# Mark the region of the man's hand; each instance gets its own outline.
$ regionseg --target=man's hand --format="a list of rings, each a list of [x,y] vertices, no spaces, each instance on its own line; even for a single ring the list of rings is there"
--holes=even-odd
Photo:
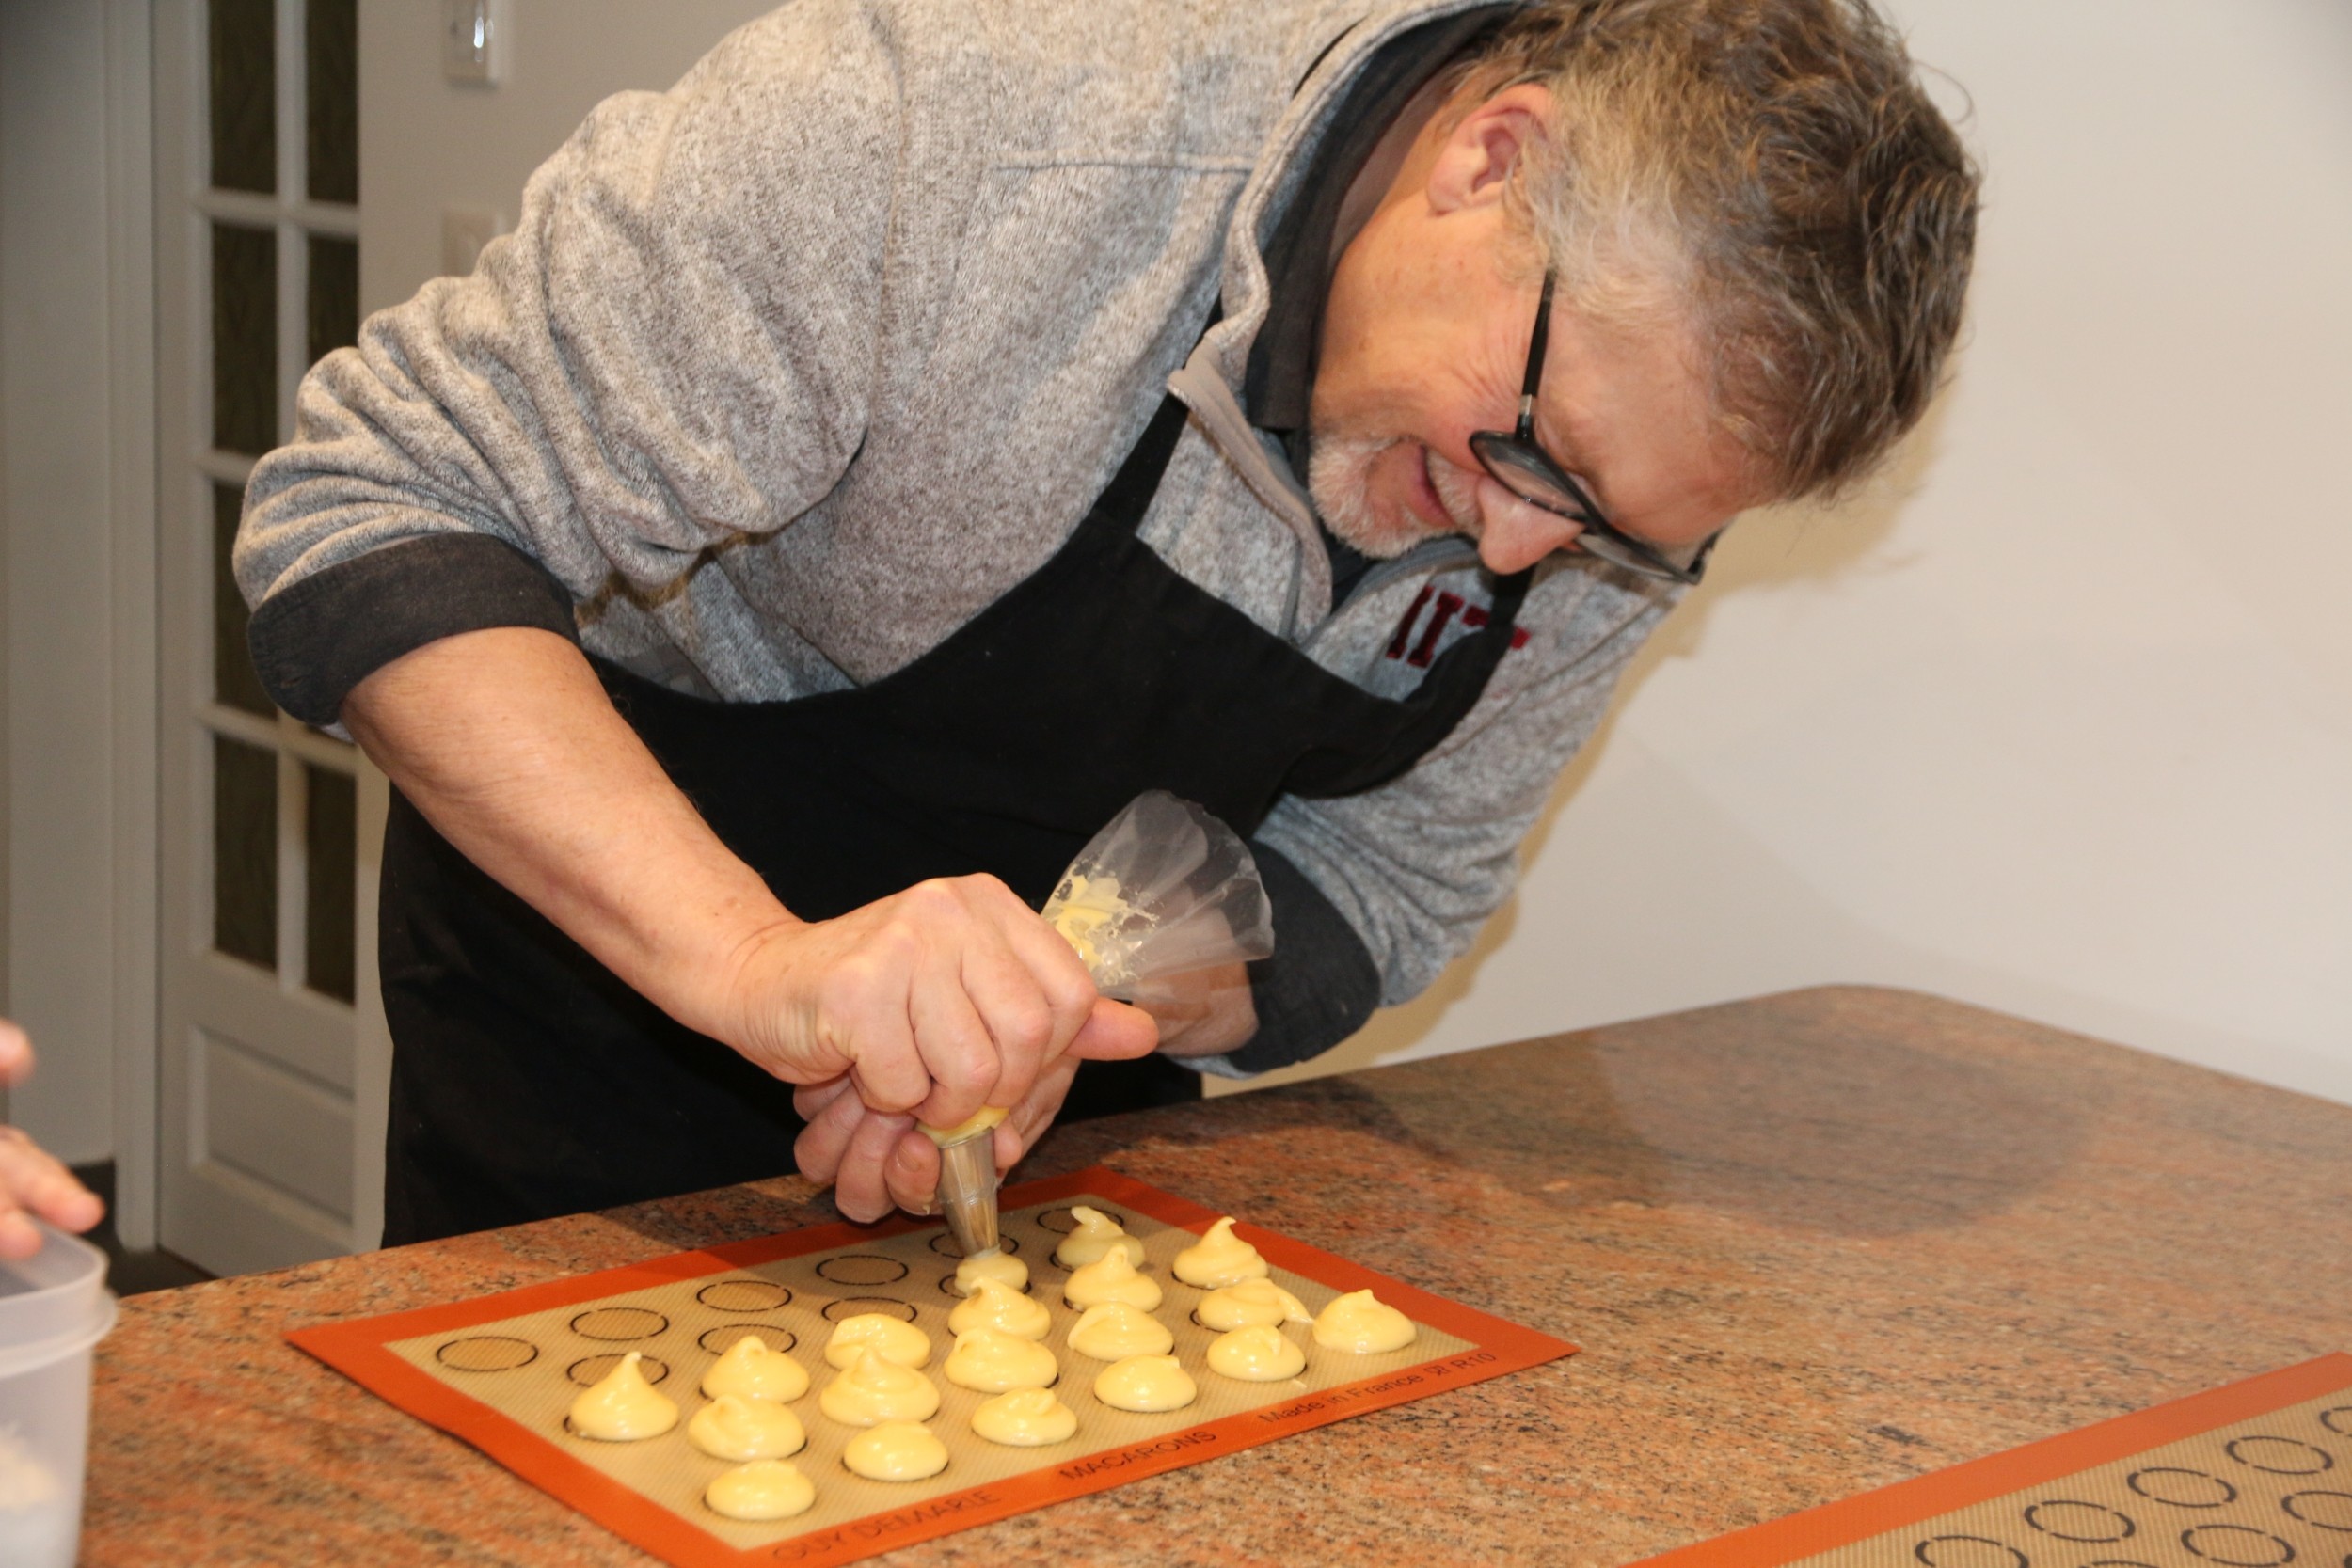
[[[808,1123],[796,1142],[795,1155],[803,1174],[813,1181],[834,1183],[836,1205],[845,1216],[863,1223],[882,1218],[895,1207],[917,1213],[933,1212],[940,1172],[939,1148],[905,1116],[883,1116],[867,1109],[845,1078],[800,1089],[794,1104]],[[1082,1058],[1073,1053],[1050,1064],[993,1132],[997,1170],[1010,1170],[1058,1112]],[[1100,1006],[1132,1011],[1114,1002]]]
[[[930,880],[834,920],[772,927],[747,946],[729,990],[735,998],[723,1038],[772,1075],[802,1085],[848,1079],[866,1109],[886,1116],[903,1112],[934,1126],[954,1126],[987,1105],[1015,1106],[1026,1100],[1041,1070],[1075,1049],[1079,1055],[1138,1055],[1152,1049],[1150,1023],[1132,1008],[1099,1002],[1093,983],[1067,942],[993,876]]]
[[[15,1128],[0,1126],[0,1259],[24,1259],[40,1251],[43,1241],[28,1215],[37,1215],[62,1229],[76,1232],[87,1230],[103,1218],[104,1206],[58,1162]],[[0,1085],[14,1085],[30,1075],[34,1053],[22,1028],[0,1019]]]
[[[1150,1013],[1158,1026],[1161,1053],[1179,1059],[1221,1054],[1249,1042],[1259,1028],[1246,964],[1236,962],[1146,982],[1136,992],[1136,1006]]]
[[[834,1184],[836,1203],[845,1216],[861,1221],[879,1219],[895,1206],[920,1214],[934,1208],[940,1167],[937,1148],[915,1129],[915,1117],[880,1115],[868,1109],[846,1075],[799,1090],[794,1104],[808,1124],[794,1146],[800,1169],[811,1181]],[[1103,1021],[1107,1010],[1150,1016],[1162,1053],[1176,1057],[1218,1054],[1246,1043],[1257,1030],[1246,966],[1238,963],[1161,981],[1132,1008],[1105,1000],[1095,1003],[1095,1018]],[[1047,1066],[995,1131],[997,1169],[1009,1172],[1057,1115],[1080,1060],[1144,1055],[1152,1047],[1096,1050],[1093,1042],[1113,1037],[1090,1023],[1068,1054]],[[953,1124],[926,1115],[933,1126]]]

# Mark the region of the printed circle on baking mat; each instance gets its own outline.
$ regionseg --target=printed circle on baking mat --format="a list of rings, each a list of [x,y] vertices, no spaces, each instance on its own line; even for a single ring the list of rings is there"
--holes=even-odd
[[[2220,1508],[2237,1500],[2238,1490],[2226,1481],[2199,1470],[2174,1466],[2155,1466],[2133,1472],[2126,1478],[2126,1484],[2136,1495],[2162,1503],[2183,1508]]]
[[[2341,1435],[2352,1436],[2352,1404],[2331,1408],[2319,1414],[2318,1420],[2328,1430]]]
[[[1068,1235],[1079,1227],[1068,1206],[1041,1212],[1034,1220],[1041,1227],[1058,1235]],[[1127,1215],[1106,1209],[1097,1208],[1096,1212],[1114,1221],[1123,1228],[1127,1221]]]
[[[538,1347],[527,1340],[504,1336],[478,1336],[448,1341],[436,1349],[435,1357],[440,1364],[457,1370],[482,1372],[514,1370],[529,1364],[538,1356]]]
[[[715,1354],[722,1354],[747,1335],[756,1335],[771,1352],[788,1353],[797,1345],[797,1338],[793,1331],[779,1324],[756,1323],[725,1323],[705,1331],[697,1339],[702,1348]]]
[[[2233,1525],[2206,1525],[2192,1528],[2182,1534],[2183,1546],[2200,1558],[2233,1568],[2274,1568],[2293,1561],[2296,1555],[2293,1546],[2281,1539],[2252,1528]]]
[[[649,1338],[667,1330],[670,1321],[660,1312],[640,1307],[601,1307],[582,1312],[571,1320],[570,1326],[574,1332],[587,1338],[607,1341],[624,1341]]]
[[[2281,1506],[2290,1516],[2319,1528],[2342,1532],[2352,1532],[2352,1494],[2333,1491],[2306,1491],[2291,1494],[2282,1499]]]
[[[792,1299],[792,1292],[785,1286],[762,1279],[735,1278],[714,1282],[698,1290],[696,1299],[705,1306],[725,1312],[764,1312],[787,1305]]]
[[[1928,1568],[2031,1568],[2030,1560],[2016,1548],[1987,1538],[1966,1535],[1947,1535],[1926,1539],[1915,1544],[1914,1556]]]
[[[2083,1568],[2154,1568],[2154,1566],[2140,1560],[2133,1559],[2100,1559],[2083,1565]]]
[[[581,1358],[566,1368],[566,1376],[570,1381],[583,1387],[594,1386],[625,1359],[625,1354],[603,1354]],[[659,1358],[640,1354],[639,1371],[649,1385],[660,1385],[670,1373],[670,1367]]]
[[[944,1229],[932,1235],[928,1243],[932,1251],[942,1256],[958,1259],[963,1256],[954,1240],[952,1233]],[[1018,1239],[1000,1229],[999,1250],[1009,1255],[1017,1255],[1021,1249]]]
[[[870,1287],[893,1284],[906,1277],[910,1271],[907,1265],[888,1257],[878,1255],[850,1254],[828,1259],[816,1265],[817,1275],[834,1283],[863,1287]]]
[[[888,1313],[912,1323],[919,1313],[913,1304],[894,1298],[870,1296],[844,1298],[828,1303],[820,1309],[821,1315],[831,1322],[837,1323],[850,1317],[869,1313]]]
[[[2028,1506],[2024,1512],[2025,1522],[2038,1531],[2068,1542],[2104,1544],[2125,1540],[2137,1532],[2137,1523],[2127,1515],[2103,1505],[2067,1499],[2050,1499]]]
[[[2233,1439],[2225,1445],[2225,1452],[2237,1462],[2266,1473],[2287,1475],[2314,1475],[2333,1467],[2333,1455],[2312,1445],[2285,1437],[2256,1435]]]

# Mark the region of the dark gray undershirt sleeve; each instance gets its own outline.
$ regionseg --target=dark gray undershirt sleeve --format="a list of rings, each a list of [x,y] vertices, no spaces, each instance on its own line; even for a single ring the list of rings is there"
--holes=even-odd
[[[1275,956],[1248,966],[1259,1026],[1253,1038],[1204,1069],[1228,1076],[1252,1075],[1304,1061],[1323,1053],[1363,1027],[1378,1005],[1380,974],[1359,936],[1317,887],[1279,852],[1255,842],[1250,847],[1271,906],[1276,940]]]
[[[311,575],[262,601],[252,615],[247,640],[255,667],[269,696],[294,718],[322,727],[338,721],[343,699],[366,675],[418,647],[458,633],[499,626],[535,626],[578,641],[570,594],[532,560],[503,541],[479,534],[453,534],[415,539],[375,549]]]

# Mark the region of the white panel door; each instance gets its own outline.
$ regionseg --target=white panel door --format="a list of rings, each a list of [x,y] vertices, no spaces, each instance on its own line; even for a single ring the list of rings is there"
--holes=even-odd
[[[310,361],[353,339],[358,318],[357,30],[354,0],[162,0],[156,9],[156,156],[159,369],[161,1007],[160,1242],[219,1274],[282,1266],[372,1244],[379,1226],[385,1038],[373,977],[373,894],[386,786],[355,749],[276,710],[245,653],[246,614],[227,565],[244,485],[255,458],[290,434],[294,387]]]

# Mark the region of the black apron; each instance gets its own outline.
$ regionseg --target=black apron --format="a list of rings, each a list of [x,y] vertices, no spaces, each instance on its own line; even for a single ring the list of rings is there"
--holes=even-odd
[[[801,919],[830,919],[933,877],[992,872],[1038,908],[1079,847],[1138,793],[1159,787],[1200,803],[1247,838],[1282,793],[1323,798],[1366,790],[1401,775],[1450,732],[1476,700],[1507,647],[1530,573],[1499,580],[1489,621],[1442,654],[1407,699],[1379,698],[1335,675],[1169,567],[1136,536],[1187,417],[1171,394],[1075,531],[1042,567],[925,656],[866,687],[775,703],[720,703],[680,694],[596,659],[612,702],[716,832]],[[800,1123],[787,1085],[660,1012],[539,914],[468,862],[395,792],[383,856],[380,975],[395,1050],[389,1111],[385,1243],[394,1244],[771,1177],[789,1169]],[[1082,1067],[1064,1119],[1198,1098],[1198,1074],[1164,1057]]]

